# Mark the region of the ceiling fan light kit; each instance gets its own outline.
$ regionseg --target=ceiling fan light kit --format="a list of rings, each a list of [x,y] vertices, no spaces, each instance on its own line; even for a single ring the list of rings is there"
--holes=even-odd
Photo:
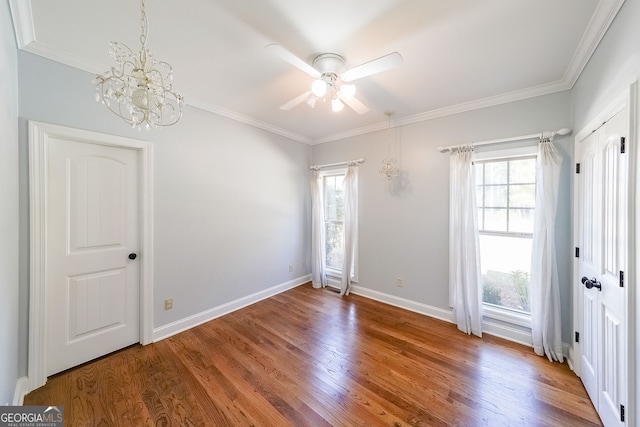
[[[344,104],[337,98],[333,98],[331,101],[332,106],[332,110],[333,112],[337,112],[341,111],[344,107]]]
[[[395,52],[373,60],[359,66],[346,70],[344,57],[334,53],[323,53],[316,56],[311,65],[296,56],[278,44],[270,44],[265,47],[280,58],[303,71],[314,79],[309,90],[281,106],[281,110],[288,110],[305,101],[310,107],[314,108],[318,99],[331,100],[331,108],[333,112],[341,111],[346,104],[359,114],[364,114],[370,110],[355,97],[356,86],[350,82],[370,75],[384,71],[399,65],[402,61],[401,55]]]

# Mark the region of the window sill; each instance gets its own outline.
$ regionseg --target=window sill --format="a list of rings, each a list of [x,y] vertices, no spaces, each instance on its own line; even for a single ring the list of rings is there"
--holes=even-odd
[[[501,308],[483,303],[483,317],[490,319],[496,320],[510,324],[528,328],[531,329],[531,315]]]
[[[329,285],[331,285],[335,286],[339,288],[341,285],[342,276],[342,272],[338,270],[328,269],[325,270],[327,279]],[[357,279],[352,277],[351,282],[355,284],[357,284]]]

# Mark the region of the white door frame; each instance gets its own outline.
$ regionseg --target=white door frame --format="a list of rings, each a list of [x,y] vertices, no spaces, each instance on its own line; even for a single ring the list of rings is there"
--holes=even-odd
[[[626,105],[629,116],[628,129],[628,141],[626,145],[626,150],[628,154],[628,236],[627,271],[625,277],[625,285],[627,296],[626,307],[627,337],[627,373],[628,377],[626,419],[627,425],[635,425],[639,414],[635,404],[639,391],[635,380],[639,366],[635,358],[639,356],[635,347],[637,327],[636,300],[640,305],[640,295],[635,288],[640,281],[640,275],[634,260],[640,260],[640,252],[636,249],[637,242],[635,237],[640,233],[636,208],[638,177],[638,164],[640,154],[638,150],[638,126],[640,121],[638,99],[638,81],[635,81],[619,96],[586,125],[575,137],[575,144],[579,144],[583,140],[595,129]],[[582,317],[581,306],[580,287],[575,283],[579,283],[578,262],[574,257],[573,268],[573,330],[579,332]],[[581,372],[582,347],[580,342],[574,342],[570,359],[574,372],[580,376]],[[577,240],[578,234],[575,208],[578,204],[577,195],[574,190],[573,213],[574,217],[573,226],[573,240],[576,248],[580,244]]]
[[[47,230],[47,209],[46,200],[48,188],[47,181],[48,170],[47,163],[48,138],[70,139],[75,141],[133,149],[139,152],[140,189],[139,193],[140,207],[140,277],[140,343],[144,345],[152,343],[153,321],[153,235],[152,231],[153,205],[152,201],[153,187],[153,145],[149,142],[33,121],[29,121],[30,235],[30,286],[29,309],[28,376],[28,392],[46,384],[46,314],[44,297],[45,293]]]

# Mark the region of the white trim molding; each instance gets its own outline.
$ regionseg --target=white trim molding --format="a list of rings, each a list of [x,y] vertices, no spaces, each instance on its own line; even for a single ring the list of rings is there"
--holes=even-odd
[[[416,114],[395,122],[396,126],[420,122],[451,115],[563,91],[571,89],[594,52],[625,0],[600,0],[594,12],[588,27],[582,38],[562,79],[523,89],[486,98],[458,104]],[[17,42],[19,49],[95,74],[109,67],[94,63],[43,43],[36,38],[30,0],[9,0]],[[189,105],[251,126],[307,144],[318,144],[370,133],[387,128],[387,121],[311,140],[307,137],[265,122],[185,94]]]
[[[451,323],[455,322],[452,311],[448,309],[443,309],[414,301],[393,295],[381,292],[358,285],[352,285],[351,293],[394,306]]]
[[[29,392],[29,379],[26,377],[21,377],[17,379],[14,395],[14,399],[12,405],[15,406],[22,406],[23,404],[25,395]]]
[[[31,6],[31,1],[19,0],[9,0],[9,2],[17,44],[19,49],[26,50],[28,46],[36,41],[35,31],[33,21],[33,16]]]
[[[157,342],[212,320],[278,294],[306,283],[311,280],[311,275],[306,275],[296,279],[283,283],[255,293],[218,306],[154,329],[153,332],[153,342]]]
[[[143,345],[151,342],[153,322],[153,214],[153,172],[152,168],[153,148],[150,142],[115,136],[33,121],[29,121],[29,168],[30,190],[30,282],[29,315],[28,366],[28,376],[27,393],[46,384],[46,321],[44,296],[47,262],[46,255],[47,233],[47,205],[46,201],[47,189],[47,142],[50,137],[71,138],[75,140],[111,146],[124,147],[138,150],[140,154],[140,213],[141,217],[140,236],[140,251],[145,255],[140,257],[140,341]]]
[[[360,285],[353,285],[351,292],[354,294],[424,315],[451,323],[455,323],[454,315],[451,309],[444,309],[370,289]],[[493,317],[484,315],[482,325],[483,333],[501,338],[527,346],[532,348],[532,340],[530,326],[514,325],[508,324]]]

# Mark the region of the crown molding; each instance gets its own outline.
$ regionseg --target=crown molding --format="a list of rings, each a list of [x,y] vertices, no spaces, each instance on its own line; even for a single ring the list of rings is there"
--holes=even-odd
[[[309,138],[304,136],[256,119],[252,117],[233,111],[185,94],[185,103],[217,115],[225,117],[235,121],[255,127],[269,132],[278,135],[306,144],[310,145],[314,142]]]
[[[562,80],[508,93],[482,99],[436,109],[394,120],[392,126],[402,126],[484,108],[571,89],[576,82],[625,1],[626,0],[600,0],[566,71]],[[92,73],[100,73],[106,67],[44,44],[37,41],[33,21],[31,0],[9,0],[16,38],[19,49]],[[186,97],[187,104],[204,110],[305,144],[314,145],[343,139],[386,129],[389,123],[383,122],[314,139],[287,130],[254,118],[196,98]]]
[[[498,105],[572,89],[602,39],[622,6],[626,0],[600,0],[575,52],[562,80],[504,94],[432,110],[392,121],[392,127],[411,124]],[[313,140],[312,145],[334,141],[365,134],[386,129],[388,125],[387,121],[319,138]]]
[[[19,49],[75,68],[95,74],[101,73],[107,66],[73,55],[66,51],[55,48],[37,41],[35,35],[31,5],[31,0],[9,0],[16,38]],[[185,96],[186,104],[232,120],[282,136],[306,144],[312,144],[312,139],[236,112],[187,95]]]
[[[564,80],[568,83],[569,87],[573,87],[613,21],[626,0],[600,0],[583,36],[578,46],[566,71]]]
[[[549,83],[525,89],[459,104],[436,109],[421,113],[396,119],[391,122],[391,127],[403,126],[448,116],[490,107],[568,90],[572,87],[564,80]],[[329,142],[387,129],[388,124],[387,121],[331,135],[313,140],[313,145]]]
[[[33,23],[33,19],[31,5],[31,1],[17,0],[9,0],[9,5],[13,22],[14,30],[18,48],[23,49],[32,42],[35,42],[35,31]]]

